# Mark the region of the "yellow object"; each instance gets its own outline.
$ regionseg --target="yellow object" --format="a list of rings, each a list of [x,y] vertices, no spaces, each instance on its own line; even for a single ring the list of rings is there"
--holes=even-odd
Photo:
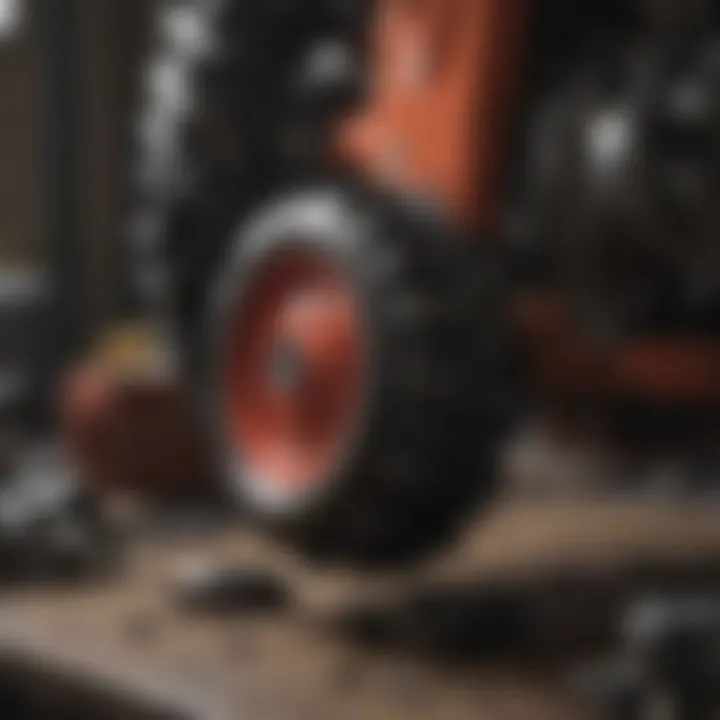
[[[156,369],[160,365],[165,354],[164,344],[161,337],[151,326],[141,323],[114,326],[102,334],[96,343],[91,354],[92,359],[111,372],[124,376],[144,375]]]

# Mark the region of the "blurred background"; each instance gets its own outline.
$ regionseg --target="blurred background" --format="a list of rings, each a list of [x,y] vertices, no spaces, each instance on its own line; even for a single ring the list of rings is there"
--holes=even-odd
[[[32,391],[31,372],[24,378],[17,377],[39,362],[49,375],[127,307],[127,261],[121,238],[123,220],[127,215],[131,117],[136,100],[139,62],[146,42],[153,3],[139,1],[115,2],[111,0],[4,0],[0,5],[0,86],[4,95],[0,110],[2,172],[0,176],[0,285],[3,325],[0,335],[10,366],[3,367],[3,387],[21,384]],[[40,313],[38,322],[29,322],[27,313]],[[35,395],[35,402],[43,403],[42,393]]]
[[[720,706],[719,352],[720,256],[717,252],[720,190],[720,63],[717,2],[537,0],[537,18],[526,24],[500,0],[456,4],[499,33],[477,30],[478,72],[459,93],[458,105],[475,113],[459,146],[431,94],[426,127],[412,105],[383,115],[398,94],[395,79],[423,88],[424,58],[373,26],[387,74],[364,61],[370,24],[366,3],[316,0],[314,16],[292,0],[255,3],[152,0],[0,0],[0,593],[0,720],[126,720],[137,718],[359,718],[713,720]],[[206,404],[206,364],[206,312],[219,274],[233,291],[245,275],[225,259],[239,223],[265,203],[290,225],[264,243],[280,252],[306,207],[284,194],[318,177],[343,191],[354,224],[371,216],[380,226],[342,271],[386,270],[397,255],[418,273],[359,290],[384,301],[375,322],[390,339],[381,359],[397,404],[370,415],[357,466],[343,458],[288,492],[289,526],[276,527],[275,507],[239,486],[257,470],[258,486],[279,466],[271,450],[253,467],[240,432],[228,451],[198,427],[209,411],[219,428],[236,390],[233,378]],[[175,372],[147,373],[142,347],[169,318],[174,312]],[[253,380],[304,381],[302,358],[272,346]],[[228,365],[244,366],[233,339],[236,306],[222,307]],[[290,332],[334,317],[336,294],[318,311],[289,317]],[[459,46],[470,21],[442,36],[441,50]],[[448,179],[432,162],[447,151],[458,161]],[[336,473],[348,499],[337,503],[325,480]],[[428,234],[441,241],[428,257],[413,255]],[[402,306],[407,283],[428,302]],[[428,6],[387,0],[391,13]],[[189,181],[172,161],[191,154]],[[516,62],[525,28],[530,62]],[[357,175],[370,182],[378,196],[356,189]],[[409,570],[399,557],[429,552]],[[345,226],[336,232],[331,252],[342,252]],[[372,123],[390,122],[389,145]],[[176,121],[189,135],[174,138],[167,128]],[[186,108],[182,81],[197,91]],[[450,247],[490,252],[442,255]],[[340,396],[342,383],[320,389]]]

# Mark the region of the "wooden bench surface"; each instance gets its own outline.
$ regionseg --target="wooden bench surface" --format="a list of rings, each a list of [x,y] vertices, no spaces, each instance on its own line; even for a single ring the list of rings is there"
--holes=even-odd
[[[466,533],[455,548],[444,551],[413,570],[389,574],[356,573],[345,569],[315,568],[243,528],[225,527],[212,531],[139,538],[128,547],[123,569],[116,578],[72,588],[51,588],[6,592],[0,608],[0,662],[54,673],[118,693],[197,708],[177,717],[200,718],[417,718],[571,719],[592,717],[563,688],[553,669],[535,670],[509,662],[449,667],[423,659],[363,649],[320,630],[321,620],[349,603],[403,591],[411,584],[521,577],[595,567],[608,575],[635,562],[666,562],[676,567],[720,556],[720,524],[715,507],[605,501],[568,504],[504,503],[484,514]],[[297,608],[274,616],[193,617],[173,606],[170,587],[178,569],[206,558],[271,567],[289,582],[297,598]]]

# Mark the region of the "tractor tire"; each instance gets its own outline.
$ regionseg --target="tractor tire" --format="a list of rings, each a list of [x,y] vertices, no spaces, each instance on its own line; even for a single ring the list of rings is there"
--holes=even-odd
[[[471,257],[470,245],[413,203],[383,198],[366,189],[334,186],[296,192],[271,201],[237,231],[212,306],[212,388],[208,409],[230,490],[242,501],[250,516],[294,543],[313,558],[377,564],[411,561],[451,539],[467,516],[493,488],[501,415],[505,361],[495,271],[489,259]],[[295,388],[276,384],[277,354],[290,350]],[[314,312],[285,328],[284,316],[297,320],[304,302],[315,293],[320,300]],[[318,401],[326,413],[314,432],[296,428],[318,419]]]

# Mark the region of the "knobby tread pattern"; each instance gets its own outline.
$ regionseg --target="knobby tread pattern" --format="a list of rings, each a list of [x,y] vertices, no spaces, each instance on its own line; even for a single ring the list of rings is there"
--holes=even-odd
[[[505,355],[492,266],[486,258],[472,258],[470,249],[417,202],[391,200],[365,188],[353,187],[345,192],[350,203],[375,226],[356,270],[375,309],[371,320],[380,342],[381,398],[368,419],[366,439],[352,466],[341,469],[340,490],[311,512],[303,512],[279,526],[267,517],[259,518],[313,557],[393,564],[425,553],[452,536],[458,525],[492,488],[495,475],[493,452],[501,420]],[[158,34],[148,65],[146,98],[137,123],[136,211],[130,225],[130,241],[136,252],[141,303],[170,328],[184,368],[199,388],[207,365],[205,336],[210,292],[230,241],[251,210],[297,175],[279,140],[289,115],[288,84],[301,59],[318,39],[358,32],[361,25],[348,9],[353,3],[328,0],[166,0],[159,5]]]
[[[501,427],[500,402],[505,368],[499,324],[499,299],[491,281],[494,276],[487,259],[473,257],[465,239],[458,238],[417,204],[389,199],[364,188],[353,187],[342,192],[342,202],[368,228],[351,268],[356,286],[361,288],[375,353],[373,363],[378,389],[360,432],[361,440],[347,465],[338,469],[333,489],[319,502],[279,521],[272,516],[258,518],[318,560],[349,560],[372,565],[410,561],[431,551],[455,536],[462,522],[492,490],[496,475],[493,457]],[[281,252],[286,238],[281,234],[264,238],[263,253]],[[342,254],[343,237],[337,236],[338,254]]]

